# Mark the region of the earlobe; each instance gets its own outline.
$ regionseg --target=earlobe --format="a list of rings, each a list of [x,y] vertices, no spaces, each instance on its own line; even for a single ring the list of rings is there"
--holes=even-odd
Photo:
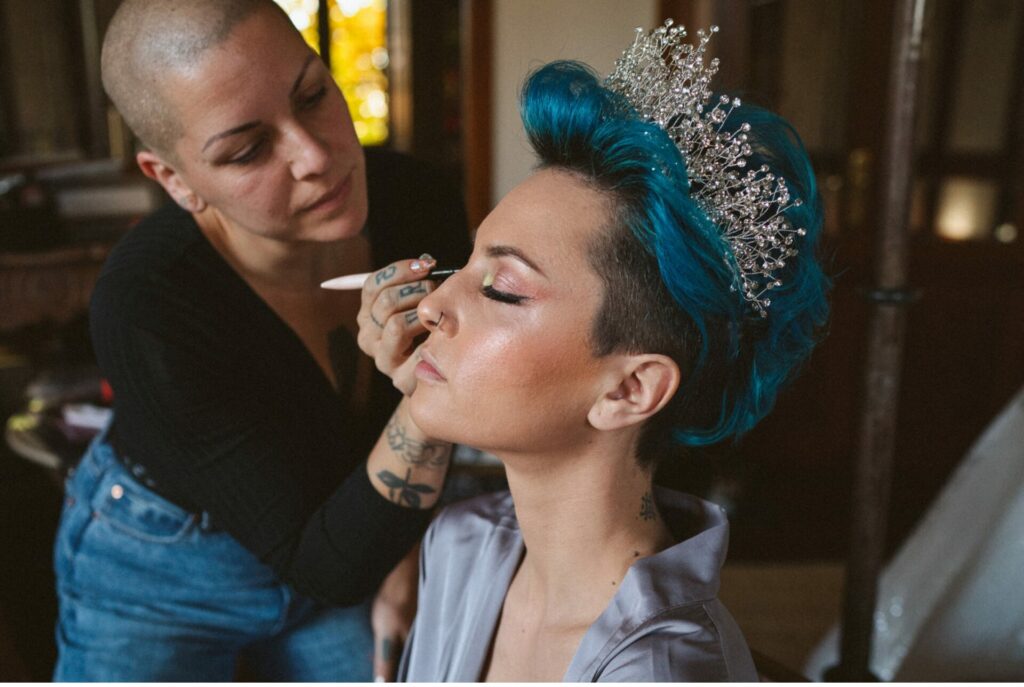
[[[158,155],[151,151],[145,150],[137,153],[136,158],[137,164],[144,175],[158,182],[173,200],[186,210],[193,213],[202,212],[206,207],[206,202],[189,187],[173,167],[169,165]]]
[[[647,354],[628,357],[624,368],[616,381],[615,386],[602,395],[592,407],[587,419],[594,428],[602,430],[612,430],[643,423],[663,408],[672,398],[679,386],[680,376],[679,368],[671,358],[663,355]]]
[[[178,203],[185,209],[193,213],[201,213],[206,208],[207,204],[203,199],[192,192],[190,192]]]

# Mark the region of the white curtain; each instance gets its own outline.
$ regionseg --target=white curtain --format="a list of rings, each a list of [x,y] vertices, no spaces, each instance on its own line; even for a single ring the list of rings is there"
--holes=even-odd
[[[1024,392],[1023,388],[981,436],[911,535],[881,574],[871,666],[874,673],[883,680],[916,681],[1024,681]],[[837,662],[838,627],[833,627],[809,658],[805,673],[813,679],[821,679],[823,672]]]

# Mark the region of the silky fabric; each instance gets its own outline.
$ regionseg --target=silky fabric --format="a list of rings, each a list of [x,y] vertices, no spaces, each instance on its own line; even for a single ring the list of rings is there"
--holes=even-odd
[[[609,605],[585,633],[562,681],[758,681],[758,677],[747,645],[733,618],[717,598],[720,572],[727,550],[728,522],[723,509],[699,498],[656,487],[655,503],[679,543],[631,565]],[[525,550],[510,494],[506,491],[478,497],[446,508],[429,529],[422,546],[418,612],[400,664],[399,680],[416,682],[479,682],[508,590]]]

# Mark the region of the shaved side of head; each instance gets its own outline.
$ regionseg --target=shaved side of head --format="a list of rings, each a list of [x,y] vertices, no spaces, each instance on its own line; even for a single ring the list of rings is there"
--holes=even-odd
[[[206,51],[222,43],[236,26],[257,11],[272,11],[291,26],[286,13],[272,0],[124,0],[114,15],[104,38],[101,62],[102,78],[105,90],[129,126],[144,144],[155,152],[173,160],[175,145],[182,132],[173,104],[164,96],[163,85],[167,73],[182,72],[196,65]]]

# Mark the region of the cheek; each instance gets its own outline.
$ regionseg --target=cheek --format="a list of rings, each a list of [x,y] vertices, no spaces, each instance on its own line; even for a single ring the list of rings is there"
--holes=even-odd
[[[313,114],[311,119],[307,120],[309,125],[320,141],[328,145],[336,155],[359,149],[359,145],[354,126],[347,104],[339,93]]]
[[[526,331],[509,333],[503,336],[491,337],[480,343],[479,353],[468,352],[463,359],[465,366],[459,365],[460,376],[469,388],[478,388],[488,386],[498,386],[509,393],[540,394],[549,388],[564,388],[566,381],[577,379],[583,367],[582,360],[586,353],[577,338],[565,336],[563,332]]]
[[[496,447],[520,445],[528,436],[547,441],[556,435],[585,427],[586,415],[593,401],[595,363],[585,339],[574,332],[558,329],[554,331],[515,333],[478,342],[473,351],[464,351],[457,375],[450,383],[451,396],[458,409],[454,414],[467,430],[485,435],[478,438],[481,443],[493,442]]]
[[[280,170],[280,165],[269,163],[259,170],[240,176],[220,189],[219,198],[213,199],[216,206],[226,214],[240,220],[243,225],[262,229],[268,220],[273,221],[286,216],[289,208],[289,193],[290,185],[288,179]]]

